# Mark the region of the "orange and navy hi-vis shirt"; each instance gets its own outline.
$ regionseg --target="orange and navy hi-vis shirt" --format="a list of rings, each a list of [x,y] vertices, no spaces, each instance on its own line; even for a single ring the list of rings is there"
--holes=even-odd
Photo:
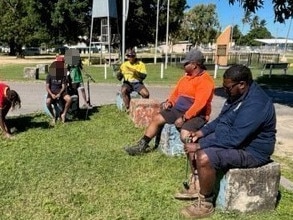
[[[144,63],[140,61],[137,61],[134,63],[133,64],[128,61],[125,61],[121,66],[120,68],[121,72],[123,75],[125,81],[134,82],[138,82],[141,80],[135,75],[134,75],[132,71],[127,68],[134,69],[139,72],[145,74],[147,74],[146,67]]]
[[[204,71],[201,75],[195,76],[191,76],[185,75],[179,79],[179,80],[173,91],[171,93],[168,99],[176,109],[184,113],[184,117],[187,119],[197,116],[204,116],[208,120],[211,113],[211,102],[213,97],[214,89],[214,82],[207,71]]]
[[[0,109],[4,108],[6,104],[7,98],[7,91],[9,90],[9,86],[7,84],[3,83],[0,82]]]

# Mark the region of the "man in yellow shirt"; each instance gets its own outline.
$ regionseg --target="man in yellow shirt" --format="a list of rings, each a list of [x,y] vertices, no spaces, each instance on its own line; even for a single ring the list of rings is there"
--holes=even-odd
[[[121,89],[121,93],[126,110],[127,111],[128,111],[130,102],[131,96],[130,97],[131,92],[135,91],[144,98],[149,98],[149,92],[147,88],[145,86],[143,82],[147,75],[145,64],[141,61],[140,61],[136,58],[136,54],[134,50],[128,50],[126,54],[126,56],[128,60],[123,63],[120,68],[120,72],[117,76],[118,80],[122,80],[123,78],[123,83]]]

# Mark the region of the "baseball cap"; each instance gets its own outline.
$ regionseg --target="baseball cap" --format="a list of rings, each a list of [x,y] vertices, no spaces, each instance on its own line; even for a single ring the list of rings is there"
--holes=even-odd
[[[184,64],[190,62],[195,62],[200,66],[205,69],[205,66],[203,64],[205,60],[204,56],[201,51],[194,49],[191,50],[187,53],[185,57],[185,58],[180,62]]]
[[[130,49],[131,50],[127,50],[126,52],[126,56],[131,57],[135,57],[136,55],[135,51]]]

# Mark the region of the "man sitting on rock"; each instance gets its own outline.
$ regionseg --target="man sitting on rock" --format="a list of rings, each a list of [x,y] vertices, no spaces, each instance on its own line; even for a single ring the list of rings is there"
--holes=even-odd
[[[273,153],[276,139],[276,118],[274,106],[271,99],[253,80],[251,71],[248,67],[241,65],[234,65],[225,71],[223,78],[223,87],[228,97],[218,117],[196,132],[191,132],[191,136],[193,143],[186,143],[184,147],[186,153],[195,153],[196,162],[193,168],[197,170],[199,183],[199,192],[198,197],[194,203],[182,209],[182,213],[185,217],[194,218],[200,218],[210,216],[214,211],[214,188],[216,181],[216,175],[218,171],[226,171],[232,168],[250,168],[259,167],[272,161],[270,157]]]

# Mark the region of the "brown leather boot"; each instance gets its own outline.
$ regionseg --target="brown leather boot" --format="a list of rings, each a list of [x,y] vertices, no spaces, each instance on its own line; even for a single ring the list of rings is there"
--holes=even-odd
[[[209,216],[213,214],[215,209],[214,208],[213,202],[214,196],[209,197],[207,198],[204,196],[200,194],[197,200],[192,204],[183,208],[181,211],[181,214],[186,217],[189,218],[204,218]]]
[[[189,179],[189,189],[184,188],[179,192],[174,195],[175,198],[181,200],[190,200],[198,198],[199,189],[200,189],[199,185],[198,176],[196,175],[191,174],[190,178]]]

